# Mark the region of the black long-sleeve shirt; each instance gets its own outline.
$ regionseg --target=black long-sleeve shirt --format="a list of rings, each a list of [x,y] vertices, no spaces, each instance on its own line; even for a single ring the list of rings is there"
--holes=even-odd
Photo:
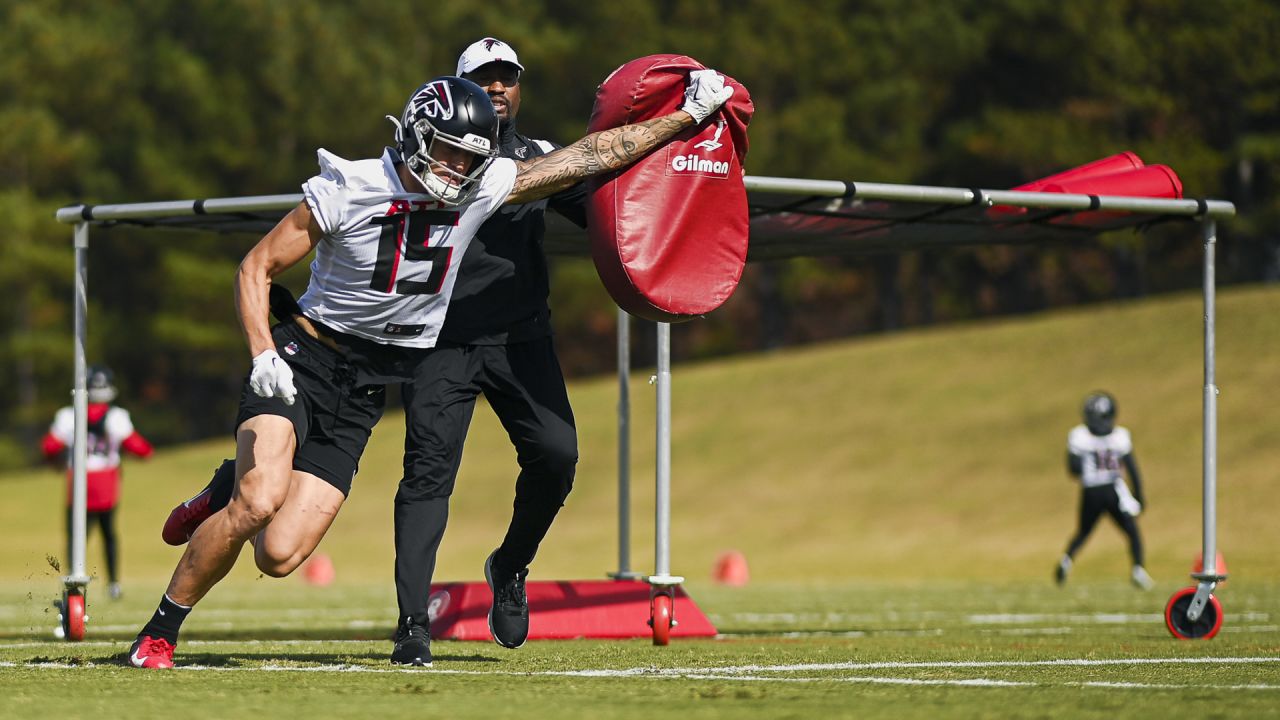
[[[551,335],[548,268],[543,246],[545,208],[549,207],[580,226],[585,228],[585,186],[580,184],[546,199],[522,205],[506,205],[482,225],[464,255],[440,337],[443,342],[459,344],[496,345],[522,342]],[[500,134],[500,155],[521,161],[542,155],[560,146],[548,141],[531,139],[517,133],[514,123],[503,123]]]

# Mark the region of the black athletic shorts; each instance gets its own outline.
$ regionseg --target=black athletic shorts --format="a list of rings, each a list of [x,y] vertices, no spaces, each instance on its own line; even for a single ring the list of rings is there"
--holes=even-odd
[[[290,419],[295,429],[297,444],[292,468],[320,477],[348,496],[362,454],[374,426],[382,415],[385,403],[385,387],[381,384],[362,383],[367,377],[384,375],[378,368],[380,359],[393,366],[404,351],[398,348],[366,347],[375,343],[361,343],[361,353],[339,352],[309,335],[294,322],[284,322],[272,328],[277,351],[292,369],[297,396],[293,405],[287,405],[280,397],[262,398],[253,391],[247,377],[242,388],[236,429],[248,419],[261,415],[276,415]]]

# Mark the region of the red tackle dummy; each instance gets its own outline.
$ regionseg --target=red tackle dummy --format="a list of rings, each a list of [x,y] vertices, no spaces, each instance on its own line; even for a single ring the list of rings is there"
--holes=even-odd
[[[754,109],[747,88],[725,75],[725,82],[736,90],[727,103],[700,125],[686,130],[628,168],[589,179],[588,228],[595,265],[605,287],[619,307],[636,316],[659,322],[681,322],[707,313],[723,304],[736,288],[746,260],[749,228],[748,208],[742,168],[748,145],[746,129]],[[653,55],[628,62],[613,72],[599,88],[588,131],[595,132],[670,114],[682,105],[688,72],[706,68],[697,61],[682,55]]]

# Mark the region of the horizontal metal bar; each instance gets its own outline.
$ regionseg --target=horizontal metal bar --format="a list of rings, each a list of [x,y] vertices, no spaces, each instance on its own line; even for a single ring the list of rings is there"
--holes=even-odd
[[[165,217],[185,217],[205,214],[247,212],[288,209],[300,202],[304,196],[300,194],[256,196],[123,204],[95,205],[79,205],[61,208],[57,212],[57,220],[64,223],[75,223],[87,220],[92,222]]]
[[[790,178],[755,176],[744,176],[744,182],[748,191],[767,192],[794,195],[812,195],[838,197],[844,196],[848,189],[848,185],[841,181],[818,180]]]
[[[209,199],[204,202],[203,209],[205,213],[219,213],[248,212],[270,210],[291,209],[303,201],[304,196],[300,193],[289,195],[280,195],[234,198],[221,198]]]
[[[1236,213],[1233,203],[1218,200],[1168,199],[1124,196],[1097,196],[1073,194],[995,190],[875,183],[848,183],[837,181],[754,176],[744,178],[747,191],[791,195],[810,195],[824,197],[852,197],[860,199],[963,205],[975,203],[975,192],[980,193],[985,203],[1031,208],[1122,211],[1142,214],[1191,216],[1230,217]]]
[[[878,183],[856,183],[840,181],[753,176],[744,177],[747,191],[753,192],[840,198],[846,196],[870,200],[960,205],[973,204],[979,192],[984,203],[1030,208],[1119,211],[1153,215],[1228,217],[1235,215],[1235,206],[1230,202],[1218,200],[1172,199],[1011,191]],[[57,219],[61,222],[101,221],[276,210],[287,210],[302,200],[302,194],[294,194],[91,206],[77,205],[57,210]]]

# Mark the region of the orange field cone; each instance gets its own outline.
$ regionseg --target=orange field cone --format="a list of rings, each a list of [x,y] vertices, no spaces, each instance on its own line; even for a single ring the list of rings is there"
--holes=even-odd
[[[1228,570],[1222,553],[1219,551],[1215,553],[1216,560],[1215,571],[1221,575],[1228,575]],[[1201,552],[1196,554],[1192,570],[1193,573],[1200,573],[1203,569],[1203,553]],[[1225,580],[1218,585],[1225,585]]]
[[[308,584],[320,587],[326,586],[332,583],[335,577],[335,569],[332,561],[328,555],[321,553],[316,553],[306,562],[303,571],[303,578]]]
[[[714,580],[722,585],[737,586],[745,586],[750,578],[747,563],[744,555],[738,551],[729,551],[721,554],[717,560],[714,572]]]

